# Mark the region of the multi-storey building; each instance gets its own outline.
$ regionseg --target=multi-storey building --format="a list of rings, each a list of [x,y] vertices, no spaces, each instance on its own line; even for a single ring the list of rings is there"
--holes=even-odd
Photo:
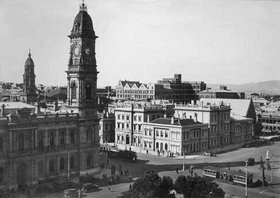
[[[197,98],[197,96],[193,87],[191,83],[189,82],[182,82],[182,78],[181,74],[174,74],[174,78],[163,78],[163,79],[158,81],[157,84],[162,85],[165,89],[169,89],[171,90],[171,94],[169,100],[172,100],[172,102],[177,103],[187,103],[191,101],[192,100],[196,100]]]
[[[101,118],[99,123],[100,127],[99,132],[100,143],[110,143],[115,142],[115,115],[111,113],[107,112],[101,114]]]
[[[259,115],[258,118],[258,123],[261,124],[261,131],[268,134],[271,133],[279,134],[280,132],[280,113],[276,111],[277,112],[271,113],[264,113]]]
[[[185,105],[181,104],[177,104],[174,109],[175,111],[175,117],[182,118],[192,118],[199,122],[208,124],[209,130],[209,136],[208,134],[209,142],[209,148],[222,147],[222,146],[230,144],[230,113],[231,109],[229,105],[219,104],[213,105],[215,104],[189,104]]]
[[[220,86],[220,89],[213,89],[209,88],[203,91],[202,91],[198,94],[199,96],[199,98],[215,98],[232,99],[243,99],[245,98],[245,94],[244,92],[240,92],[240,93],[234,91],[228,90],[226,86]]]
[[[149,103],[140,103],[128,102],[126,103],[121,103],[117,104],[114,111],[115,115],[115,141],[116,145],[123,146],[131,146],[142,147],[143,123],[147,121],[148,119],[151,120],[162,117],[164,113],[162,105],[153,105]]]
[[[189,153],[205,151],[208,147],[208,124],[204,124],[197,122],[192,119],[177,119],[173,117],[171,118],[158,118],[150,122],[144,122],[143,126],[144,130],[143,137],[143,147],[147,152],[151,151],[155,151],[159,154],[162,153],[167,156],[189,154]]]
[[[156,83],[149,83],[147,84],[136,81],[119,81],[116,87],[116,99],[125,99],[146,100],[150,99],[153,100],[168,100],[175,103],[184,102],[184,103],[189,102],[197,99],[197,93],[205,89],[207,85],[203,82],[182,82],[181,78],[181,74],[175,74],[173,78],[164,78]]]
[[[16,190],[19,188],[34,187],[39,184],[44,180],[56,180],[62,177],[70,177],[74,175],[79,175],[81,170],[98,167],[99,157],[99,138],[98,134],[99,126],[99,120],[97,116],[96,103],[96,86],[97,76],[95,54],[95,40],[97,37],[93,29],[91,17],[88,15],[85,4],[81,4],[79,12],[75,18],[72,31],[70,35],[70,56],[67,73],[68,87],[68,105],[67,109],[68,113],[63,114],[43,115],[32,114],[31,109],[25,108],[18,110],[17,114],[6,115],[5,108],[0,117],[0,177],[1,189]],[[26,80],[27,85],[35,83],[31,80]],[[33,88],[25,86],[25,90]]]

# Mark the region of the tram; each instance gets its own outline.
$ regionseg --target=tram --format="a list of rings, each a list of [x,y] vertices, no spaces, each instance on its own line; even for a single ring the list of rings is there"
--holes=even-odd
[[[203,172],[203,176],[208,178],[226,180],[232,182],[236,184],[246,185],[246,174],[244,171],[240,171],[232,170],[221,169],[217,167],[204,167]],[[249,173],[247,175],[247,185],[249,186],[253,184],[253,174]]]

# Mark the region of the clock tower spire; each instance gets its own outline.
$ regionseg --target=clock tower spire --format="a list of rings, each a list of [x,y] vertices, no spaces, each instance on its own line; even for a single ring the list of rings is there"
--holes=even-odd
[[[83,1],[79,8],[79,12],[75,18],[71,32],[72,33],[68,36],[70,39],[70,51],[67,74],[68,85],[67,98],[68,107],[79,113],[81,117],[88,118],[97,118],[97,99],[96,95],[97,83],[97,67],[95,55],[95,41],[97,37],[93,28],[93,24],[91,18],[87,12],[87,7]]]

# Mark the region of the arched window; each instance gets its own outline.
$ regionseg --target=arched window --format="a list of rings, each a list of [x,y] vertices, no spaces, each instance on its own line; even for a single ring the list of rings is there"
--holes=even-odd
[[[65,129],[61,129],[60,132],[60,144],[63,145],[65,144]]]
[[[42,161],[39,161],[38,164],[38,175],[42,175],[43,173],[43,165]]]
[[[74,156],[71,156],[70,159],[70,169],[73,169],[74,167]]]
[[[64,165],[65,162],[63,157],[61,157],[60,160],[60,164],[59,168],[60,166],[60,171],[64,170],[65,163]]]
[[[0,151],[3,151],[3,139],[0,135]]]
[[[92,162],[91,158],[92,158],[90,154],[88,154],[87,159],[87,167],[90,167],[91,165],[91,160]]]
[[[86,140],[87,142],[91,142],[92,140],[92,133],[90,128],[89,127],[86,133]]]
[[[156,143],[156,147],[158,150],[159,146],[159,143],[157,141]]]
[[[91,88],[90,84],[87,83],[86,86],[86,99],[90,99],[91,97]]]
[[[4,182],[3,181],[3,175],[4,177],[3,173],[3,169],[4,168],[0,167],[0,183]]]
[[[169,144],[165,143],[165,150],[168,150],[168,145]]]
[[[43,136],[42,132],[39,132],[38,137],[38,147],[41,148],[43,147]]]
[[[71,85],[71,99],[76,99],[77,90],[77,86],[74,80]]]
[[[52,173],[54,172],[54,159],[50,159],[49,164],[49,172]]]
[[[22,134],[21,133],[18,137],[18,150],[23,151],[24,149],[24,135]]]
[[[75,133],[76,132],[72,131],[70,133],[70,144],[74,144],[75,142]]]
[[[54,132],[51,132],[50,135],[50,146],[54,146]]]

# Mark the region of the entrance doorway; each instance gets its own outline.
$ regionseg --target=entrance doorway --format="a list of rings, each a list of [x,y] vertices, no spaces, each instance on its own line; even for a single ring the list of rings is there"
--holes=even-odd
[[[21,163],[17,168],[17,179],[18,189],[20,190],[26,188],[28,183],[27,170],[28,172],[27,167],[28,166],[24,163]]]
[[[126,138],[126,144],[129,144],[129,135],[127,133]]]

